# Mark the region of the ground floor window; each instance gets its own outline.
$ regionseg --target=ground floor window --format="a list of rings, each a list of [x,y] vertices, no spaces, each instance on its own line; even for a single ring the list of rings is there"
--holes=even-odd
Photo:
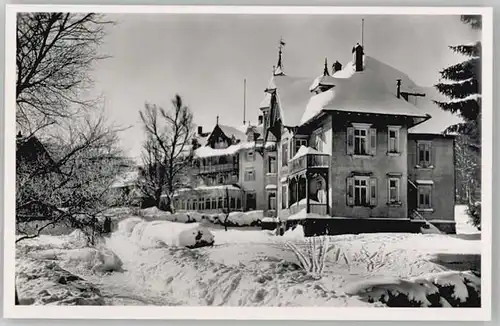
[[[363,176],[355,176],[347,178],[347,204],[350,206],[376,206],[377,202],[377,179],[373,177]]]
[[[246,205],[248,210],[255,210],[256,208],[256,194],[254,193],[247,193],[246,198]]]
[[[400,201],[400,179],[398,178],[389,178],[388,181],[388,202],[391,203],[399,203]]]
[[[276,210],[276,194],[273,190],[273,192],[269,192],[268,197],[268,209],[271,210]]]
[[[432,186],[428,185],[419,185],[418,188],[418,208],[421,209],[429,209],[433,206],[431,206],[431,202]]]

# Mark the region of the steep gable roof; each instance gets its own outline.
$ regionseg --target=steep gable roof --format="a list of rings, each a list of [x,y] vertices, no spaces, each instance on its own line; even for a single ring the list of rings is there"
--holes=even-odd
[[[274,76],[274,82],[276,85],[276,91],[281,120],[283,125],[290,127],[299,126],[305,108],[311,96],[309,89],[309,87],[313,81],[313,78],[308,78],[285,76]]]

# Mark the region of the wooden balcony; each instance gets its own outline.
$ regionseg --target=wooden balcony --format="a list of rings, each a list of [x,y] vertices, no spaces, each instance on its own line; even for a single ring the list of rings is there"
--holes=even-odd
[[[199,169],[199,173],[203,174],[208,173],[229,172],[238,170],[238,165],[231,163],[227,163],[229,164],[218,164],[214,165],[200,166]]]
[[[327,154],[306,154],[306,155],[296,158],[292,160],[288,163],[289,174],[293,174],[304,170],[321,168],[328,169],[330,165],[330,156]]]

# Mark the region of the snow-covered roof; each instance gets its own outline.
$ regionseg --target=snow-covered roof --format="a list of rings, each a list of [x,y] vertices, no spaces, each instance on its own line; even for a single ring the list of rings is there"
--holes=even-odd
[[[273,190],[277,189],[277,186],[274,184],[270,184],[266,185],[265,189],[268,190]]]
[[[111,186],[113,188],[118,188],[130,186],[134,185],[137,181],[139,176],[139,172],[137,171],[128,171],[117,177],[116,179]]]
[[[203,146],[195,150],[195,154],[194,152],[195,157],[201,158],[206,157],[221,156],[232,155],[236,154],[240,148],[240,144],[236,144],[223,149],[214,149],[209,146]]]
[[[432,118],[409,129],[409,134],[441,134],[450,126],[464,121],[457,115],[445,110],[441,109],[438,105],[433,102],[433,100],[440,101],[447,101],[444,95],[440,94],[434,87],[426,87],[428,88],[420,87],[421,92],[426,94],[427,96],[410,99],[414,105],[422,111],[430,115]]]
[[[416,183],[420,185],[432,185],[434,184],[433,180],[416,180]]]
[[[394,84],[392,91],[386,83],[388,79],[384,73],[384,64],[377,60],[365,55],[365,67],[363,71],[354,73],[349,78],[337,78],[334,88],[313,96],[309,100],[305,111],[300,121],[302,125],[323,111],[337,111],[399,115],[418,117],[426,119],[427,115],[419,110],[413,105],[409,103],[403,98],[397,98],[394,93],[396,92],[396,78],[391,80]],[[354,67],[348,65],[344,68],[348,71]]]
[[[275,76],[274,80],[277,88],[277,98],[280,110],[280,114],[283,125],[291,127],[299,126],[305,108],[311,96],[309,88],[313,80],[312,78],[293,77],[284,75],[285,76]]]
[[[307,147],[303,145],[302,145],[294,156],[291,160],[293,160],[298,159],[298,158],[309,154],[318,155],[328,155],[330,154],[323,153],[311,147]]]
[[[270,93],[266,93],[263,100],[262,101],[259,106],[259,109],[269,108],[271,103],[271,95]]]
[[[336,79],[333,77],[329,75],[320,75],[322,76],[318,76],[313,82],[309,88],[310,91],[312,91],[316,89],[317,87],[322,86],[335,86]]]
[[[219,128],[223,131],[226,136],[230,138],[233,136],[237,139],[241,141],[247,140],[246,139],[246,137],[245,132],[242,131],[235,127],[230,126],[221,124],[218,124]]]

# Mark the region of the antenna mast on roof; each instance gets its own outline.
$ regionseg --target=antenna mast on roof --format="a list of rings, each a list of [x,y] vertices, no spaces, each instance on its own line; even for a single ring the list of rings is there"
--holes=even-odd
[[[361,46],[364,47],[364,18],[362,18],[361,34]]]
[[[243,111],[243,125],[247,124],[246,123],[246,79],[244,79],[244,94],[243,98],[244,96]]]

